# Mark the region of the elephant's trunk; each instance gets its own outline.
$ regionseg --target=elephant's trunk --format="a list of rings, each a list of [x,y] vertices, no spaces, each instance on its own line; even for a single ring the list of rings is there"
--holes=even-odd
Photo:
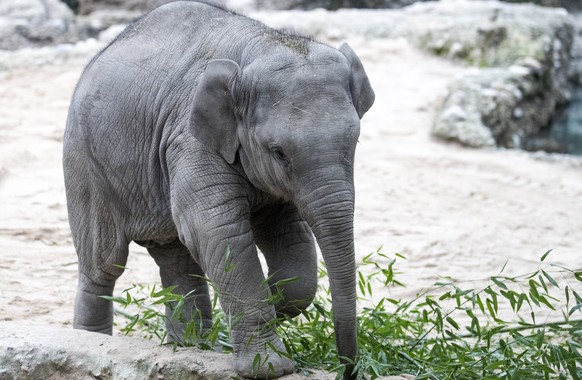
[[[318,242],[327,268],[332,298],[332,302],[337,349],[341,361],[347,364],[344,379],[352,379],[353,366],[349,362],[355,361],[357,354],[356,319],[356,271],[353,229],[354,201],[354,189],[352,179],[345,180],[333,180],[313,186],[303,199],[305,206],[301,208]]]

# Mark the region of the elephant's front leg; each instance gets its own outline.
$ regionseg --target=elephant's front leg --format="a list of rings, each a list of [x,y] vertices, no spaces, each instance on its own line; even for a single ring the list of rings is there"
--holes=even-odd
[[[221,305],[230,320],[234,353],[234,368],[242,376],[262,379],[278,377],[294,372],[294,364],[290,359],[280,356],[277,352],[285,352],[284,347],[276,332],[276,315],[274,306],[268,302],[270,294],[269,287],[265,280],[258,257],[249,218],[249,206],[239,199],[218,201],[213,207],[206,208],[221,197],[215,193],[215,200],[206,203],[204,210],[195,210],[182,216],[178,226],[182,240],[187,245],[193,245],[191,251],[200,252],[199,261],[204,271],[218,292]]]
[[[269,283],[272,294],[276,294],[276,310],[278,314],[293,317],[305,310],[312,302],[317,290],[317,253],[314,238],[309,227],[292,204],[286,203],[270,204],[253,213],[252,224],[257,244],[265,256],[269,270]]]

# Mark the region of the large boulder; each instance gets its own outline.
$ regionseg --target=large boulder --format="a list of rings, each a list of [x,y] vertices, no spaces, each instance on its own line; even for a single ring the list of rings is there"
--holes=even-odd
[[[578,13],[571,16],[574,27],[575,32],[575,36],[573,45],[571,51],[571,55],[570,76],[574,83],[582,86],[582,13]]]
[[[470,71],[454,82],[450,87],[450,92],[437,116],[433,128],[433,134],[444,139],[457,141],[467,146],[479,148],[500,146],[510,148],[533,148],[532,140],[540,141],[537,137],[541,128],[549,124],[555,112],[557,98],[555,93],[547,90],[542,66],[534,59],[506,68],[495,68]],[[538,147],[553,150],[558,149],[547,145]]]
[[[0,1],[0,50],[14,50],[24,47],[32,47],[45,46],[60,43],[69,43],[78,40],[78,35],[73,12],[62,2],[58,0],[21,0],[17,1]]]
[[[438,2],[416,4],[405,11],[405,20],[397,24],[394,33],[405,37],[421,48],[435,54],[460,60],[467,64],[480,67],[509,66],[525,58],[533,58],[545,65],[555,66],[551,61],[558,59],[560,65],[569,60],[569,51],[573,38],[573,27],[568,14],[562,9],[546,8],[528,4],[511,4],[494,1],[445,0]]]
[[[403,33],[423,49],[479,67],[455,81],[438,114],[433,129],[433,134],[438,137],[459,142],[472,147],[499,146],[503,147],[533,149],[532,141],[537,141],[536,146],[550,150],[557,149],[551,141],[539,145],[539,133],[550,124],[557,108],[567,103],[570,98],[569,68],[574,31],[571,19],[564,10],[538,7],[531,5],[511,5],[494,2],[462,1],[458,0],[418,7],[413,11],[418,14],[414,21],[404,27]]]
[[[18,325],[14,323],[0,323],[0,380],[22,380],[51,379],[68,380],[111,379],[142,380],[146,379],[211,380],[236,379],[237,375],[232,369],[231,356],[223,354],[191,348],[180,348],[174,349],[170,346],[163,346],[153,341],[123,336],[111,336],[59,327]],[[335,374],[315,370],[286,376],[281,378],[285,380],[332,380],[336,378]],[[383,377],[379,380],[411,380],[413,376],[404,375]]]
[[[579,0],[505,0],[503,1],[518,3],[523,3],[528,2],[541,5],[551,7],[559,7],[567,9],[570,11],[578,11],[582,10],[582,2]]]
[[[270,9],[285,10],[296,9],[311,10],[319,8],[330,10],[336,10],[342,8],[357,8],[361,9],[365,8],[376,9],[393,9],[406,7],[416,2],[423,1],[435,1],[433,0],[255,0],[255,5],[260,9]]]
[[[119,10],[144,12],[164,2],[161,0],[79,0],[77,8],[79,14],[88,14],[96,11],[109,10]]]

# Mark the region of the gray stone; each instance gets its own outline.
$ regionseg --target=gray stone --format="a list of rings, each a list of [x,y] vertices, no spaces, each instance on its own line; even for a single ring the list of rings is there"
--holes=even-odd
[[[182,348],[175,350],[151,341],[127,337],[116,337],[76,330],[52,327],[19,327],[9,324],[0,324],[0,369],[0,379],[92,379],[96,378],[107,379],[158,379],[162,378],[179,379],[222,379],[235,377],[236,373],[232,371],[228,356],[222,354]]]
[[[458,17],[455,27],[445,28],[446,23],[433,21],[433,26],[425,25],[409,36],[421,47],[430,51],[482,67],[463,76],[450,86],[450,92],[437,115],[432,131],[435,136],[449,140],[454,140],[471,147],[499,146],[509,148],[528,148],[543,146],[538,136],[541,130],[549,126],[558,107],[568,102],[571,95],[569,76],[570,53],[575,31],[568,15],[562,10],[548,9],[527,5],[504,5],[494,2],[468,4],[462,1],[452,1],[439,6],[432,5],[433,13],[440,14],[443,19],[452,19],[457,11],[468,16]],[[450,118],[450,109],[462,108],[467,115],[464,120]],[[453,54],[452,44],[461,44],[463,48],[454,50],[461,53]],[[553,142],[547,142],[545,146],[554,146]],[[468,12],[467,7],[472,7],[474,12]],[[484,128],[490,131],[489,139]],[[420,18],[429,22],[424,15]]]
[[[543,77],[538,75],[535,69],[525,66],[514,65],[509,68],[494,68],[476,69],[458,79],[450,87],[450,91],[437,115],[432,131],[435,136],[445,139],[457,141],[467,146],[479,148],[499,146],[509,148],[524,148],[528,141],[538,134],[541,128],[548,125],[554,112],[557,100],[555,94],[546,90]]]
[[[571,16],[575,32],[575,36],[573,45],[571,51],[571,59],[572,59],[570,67],[570,77],[577,85],[582,85],[582,13],[578,13]]]
[[[545,8],[529,4],[511,4],[494,1],[443,0],[439,2],[420,3],[406,9],[404,13],[405,19],[395,27],[394,34],[404,36],[421,48],[435,54],[459,60],[467,64],[480,67],[507,66],[526,58],[533,58],[543,63],[554,64],[551,60],[558,59],[558,63],[566,62],[573,37],[573,28],[567,12],[562,9]]]
[[[73,13],[65,4],[58,0],[21,0],[17,1],[6,1],[0,2],[0,49],[7,50],[13,50],[24,47],[32,47],[45,46],[60,43],[67,43],[76,41],[78,36]]]
[[[343,8],[357,8],[361,9],[365,8],[374,9],[394,9],[406,7],[416,2],[427,1],[432,1],[430,0],[255,0],[255,4],[258,9],[262,9],[289,10],[294,9],[311,10],[319,8],[330,10],[335,10]]]
[[[111,336],[59,327],[41,326],[24,326],[11,323],[0,323],[0,380],[33,380],[40,379],[77,380],[94,379],[155,380],[164,379],[187,380],[213,380],[236,379],[238,375],[231,369],[231,359],[229,355],[189,348],[173,348],[169,346],[163,346],[153,341],[122,336]],[[286,380],[335,380],[335,374],[319,371],[309,371],[309,373],[297,373],[280,378]],[[413,376],[403,375],[380,378],[387,380],[411,380]]]

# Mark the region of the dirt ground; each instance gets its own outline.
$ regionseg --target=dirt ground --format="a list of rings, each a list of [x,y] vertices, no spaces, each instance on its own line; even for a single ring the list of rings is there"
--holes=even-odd
[[[498,272],[508,260],[507,273],[523,273],[537,268],[540,256],[549,249],[554,249],[547,261],[582,269],[582,159],[556,155],[535,154],[508,150],[471,150],[431,139],[429,132],[438,101],[445,95],[448,83],[464,68],[449,61],[429,56],[416,50],[403,40],[374,40],[352,39],[349,43],[362,58],[377,96],[375,105],[363,120],[355,167],[357,200],[355,224],[357,254],[360,258],[382,246],[385,254],[401,253],[408,259],[399,263],[400,279],[408,285],[405,289],[379,289],[377,294],[409,298],[433,283],[442,275],[461,280],[481,279]],[[0,321],[12,321],[22,325],[71,325],[76,281],[76,257],[69,233],[61,164],[62,138],[69,100],[85,62],[70,62],[65,65],[49,65],[0,71]],[[118,283],[118,292],[135,282],[159,282],[156,265],[143,249],[132,245],[128,269]]]

